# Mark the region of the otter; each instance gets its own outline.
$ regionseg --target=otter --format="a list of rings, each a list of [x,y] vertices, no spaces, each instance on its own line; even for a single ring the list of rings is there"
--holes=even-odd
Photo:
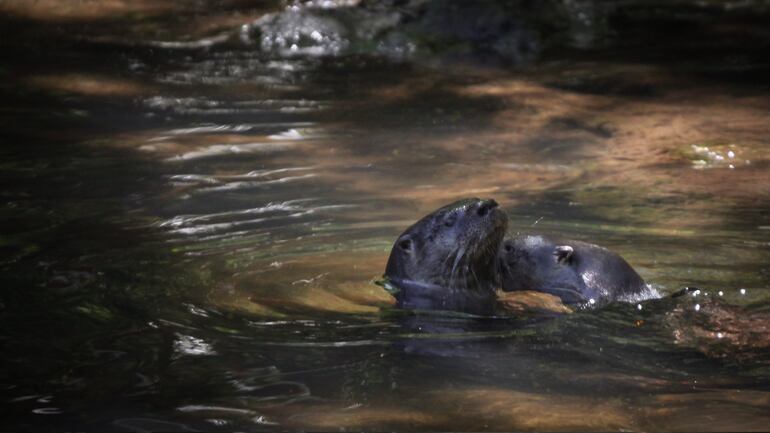
[[[656,290],[649,287],[633,268],[619,255],[605,248],[593,244],[577,241],[560,240],[540,235],[525,235],[507,239],[503,242],[499,256],[499,271],[503,291],[509,292],[523,290],[531,290],[543,292],[557,296],[566,304],[604,304],[614,301],[636,301],[659,297]]]
[[[426,310],[449,310],[478,315],[493,315],[496,297],[495,292],[499,284],[496,261],[498,252],[506,230],[507,217],[495,201],[469,198],[445,206],[424,217],[411,226],[398,237],[391,251],[381,285],[396,298],[396,308]]]

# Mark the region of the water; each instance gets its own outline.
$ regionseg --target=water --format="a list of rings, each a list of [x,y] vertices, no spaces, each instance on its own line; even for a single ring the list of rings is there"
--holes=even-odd
[[[437,7],[415,22],[388,15],[394,9],[355,10],[345,1],[296,6],[288,19],[284,3],[200,2],[183,9],[147,2],[95,2],[87,13],[65,2],[2,3],[1,105],[0,243],[3,292],[0,299],[2,429],[17,431],[70,430],[168,431],[225,430],[765,430],[770,423],[769,317],[770,181],[766,147],[770,129],[764,4],[680,4],[676,10],[639,7],[616,11],[601,3],[569,3],[578,12],[556,39],[544,37],[550,9],[526,10],[521,26],[491,19],[497,15],[467,7],[512,45],[488,47],[494,35],[473,36],[471,47],[457,45],[451,31],[426,41],[440,23],[455,22]],[[494,197],[509,214],[511,231],[545,233],[602,244],[620,253],[657,289],[668,295],[687,285],[702,289],[684,296],[559,316],[526,315],[480,320],[439,314],[414,316],[391,310],[390,295],[372,282],[381,276],[392,241],[413,221],[443,204],[467,196]],[[287,22],[312,26],[315,14],[344,14],[344,29],[320,39],[300,35],[301,51],[263,46],[259,25]],[[370,23],[388,36],[349,32]],[[461,38],[479,30],[459,26]]]

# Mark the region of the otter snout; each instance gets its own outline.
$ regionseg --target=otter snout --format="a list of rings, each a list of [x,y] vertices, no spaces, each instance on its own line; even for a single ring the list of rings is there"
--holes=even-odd
[[[498,203],[493,199],[489,199],[487,200],[480,200],[476,208],[476,212],[478,216],[483,217],[489,214],[491,210],[498,207]]]
[[[476,218],[480,219],[479,223],[488,229],[495,230],[505,229],[507,226],[507,217],[504,212],[499,207],[498,203],[493,199],[472,199],[475,201],[471,206],[467,207],[467,214],[471,219]]]
[[[507,225],[507,217],[496,201],[491,199],[467,198],[447,205],[422,218],[401,234],[394,244],[385,271],[389,292],[395,296],[397,306],[401,308],[438,309],[483,313],[490,311],[494,303],[494,290],[498,280],[495,259]]]

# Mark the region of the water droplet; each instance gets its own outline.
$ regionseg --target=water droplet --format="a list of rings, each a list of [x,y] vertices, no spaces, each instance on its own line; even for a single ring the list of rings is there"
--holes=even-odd
[[[745,295],[746,293],[746,289],[740,289],[740,293],[741,295]]]
[[[641,304],[637,304],[637,309],[641,311],[643,308]]]
[[[593,305],[596,302],[595,299],[591,298],[590,300],[589,298],[589,304]]]
[[[727,154],[730,159],[731,157],[731,159],[735,157],[735,154],[731,149]]]
[[[723,296],[724,292],[723,294],[723,291],[720,290],[718,293],[718,294],[720,297]]]
[[[719,332],[717,334],[717,338],[721,339],[722,337],[723,339],[723,333]]]
[[[254,418],[251,421],[257,424],[268,425],[277,425],[277,423],[271,421],[267,418],[264,416],[258,416]]]
[[[699,311],[701,307],[700,308],[700,304],[696,304],[694,308],[696,310],[694,311]]]

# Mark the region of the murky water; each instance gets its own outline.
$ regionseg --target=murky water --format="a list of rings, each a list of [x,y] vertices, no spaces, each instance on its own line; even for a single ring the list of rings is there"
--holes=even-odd
[[[770,422],[770,173],[767,149],[770,132],[770,89],[765,4],[678,3],[676,11],[640,8],[620,13],[599,2],[570,3],[579,13],[558,41],[543,36],[550,9],[527,10],[519,27],[497,19],[497,11],[470,9],[493,35],[457,23],[438,6],[409,22],[409,9],[341,1],[293,5],[231,1],[175,6],[144,2],[93,1],[87,13],[70,2],[2,2],[0,83],[1,196],[0,392],[3,429],[152,431],[241,430],[766,430]],[[622,254],[646,280],[668,295],[687,285],[702,289],[684,296],[562,315],[514,315],[505,318],[473,319],[440,314],[415,316],[392,310],[390,295],[373,283],[382,273],[392,241],[410,223],[444,203],[466,196],[494,197],[509,214],[511,231],[545,233],[602,244]],[[517,43],[489,45],[495,38]]]

